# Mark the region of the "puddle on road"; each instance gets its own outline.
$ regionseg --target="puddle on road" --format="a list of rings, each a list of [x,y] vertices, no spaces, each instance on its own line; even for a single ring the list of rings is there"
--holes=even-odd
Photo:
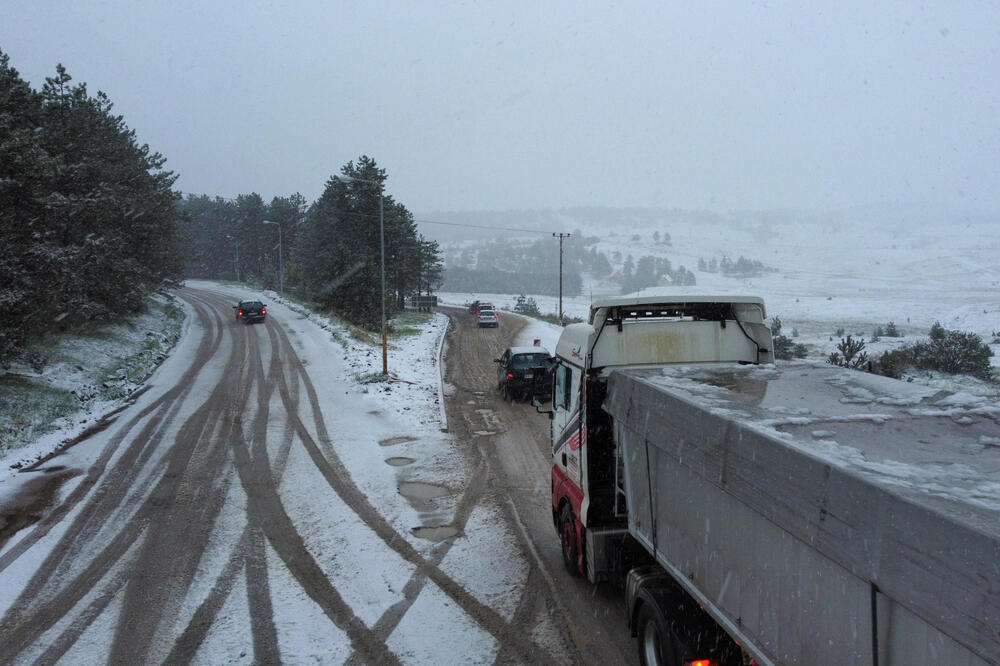
[[[26,483],[22,490],[0,508],[0,549],[18,532],[38,522],[57,501],[60,489],[65,482],[72,478],[83,474],[83,470],[71,469],[57,465],[38,469],[45,474]]]
[[[400,482],[398,492],[409,499],[422,500],[429,500],[447,495],[449,491],[443,487],[421,482]]]
[[[439,520],[442,514],[442,510],[434,500],[449,495],[450,491],[444,487],[422,482],[400,482],[398,486],[399,493],[408,500],[411,506],[421,514],[421,520]]]
[[[382,446],[390,446],[403,443],[409,442],[416,441],[417,438],[410,436],[398,436],[380,440],[379,443]]]
[[[439,541],[453,537],[458,534],[457,528],[446,525],[444,526],[436,526],[432,527],[426,526],[412,528],[412,532],[416,537],[435,541]]]
[[[385,462],[391,466],[400,467],[406,466],[412,464],[416,459],[405,457],[389,457]]]

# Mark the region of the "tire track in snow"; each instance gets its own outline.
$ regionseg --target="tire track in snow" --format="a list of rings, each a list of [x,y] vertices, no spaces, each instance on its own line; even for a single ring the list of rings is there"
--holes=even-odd
[[[508,494],[503,502],[499,502],[497,507],[516,538],[528,565],[528,578],[525,583],[511,622],[516,626],[527,626],[532,619],[550,618],[561,642],[559,655],[564,663],[584,663],[588,654],[575,628],[567,621],[570,616],[555,589],[555,585],[517,511],[513,496]],[[514,319],[518,324],[512,324],[510,316],[504,316],[503,337],[499,339],[477,335],[481,331],[469,332],[459,319],[464,313],[449,311],[448,316],[457,324],[453,327],[455,339],[449,348],[457,353],[450,358],[447,367],[448,380],[464,395],[465,404],[496,403],[491,399],[486,399],[481,387],[494,385],[492,378],[481,370],[484,344],[488,347],[485,357],[497,358],[507,346],[512,346],[525,321],[521,319]],[[462,429],[464,441],[475,442],[469,451],[487,466],[491,484],[503,478],[504,474],[491,463],[492,456],[498,455],[494,444],[495,434],[475,435],[471,432],[482,425],[464,417],[463,402],[456,394],[449,403],[458,413],[448,420]],[[505,415],[505,421],[519,427],[524,427],[516,421],[525,417],[503,401],[500,406]],[[506,646],[502,645],[494,663],[507,663],[515,657]],[[533,446],[533,438],[526,433],[523,438],[528,446]],[[521,454],[530,458],[538,455],[537,451],[530,450]]]
[[[166,477],[162,477],[150,495],[125,525],[76,576],[62,586],[59,571],[73,566],[78,548],[87,543],[114,512],[114,500],[122,501],[129,480],[133,480],[142,472],[136,465],[142,451],[151,449],[147,442],[141,442],[144,436],[157,443],[162,438],[168,423],[156,424],[151,421],[136,435],[142,445],[130,444],[125,454],[117,461],[97,488],[89,503],[65,533],[0,622],[0,643],[6,648],[0,663],[6,663],[33,643],[77,604],[89,591],[128,551],[145,529],[157,499],[164,490]],[[100,478],[108,461],[129,432],[147,415],[161,407],[167,409],[166,421],[176,415],[176,408],[170,409],[170,398],[178,400],[190,390],[190,382],[183,382],[167,392],[123,427],[102,451],[101,460],[90,469]],[[221,342],[221,331],[213,338],[207,336],[199,347],[195,360],[184,374],[184,379],[193,379],[203,365],[215,352]],[[85,489],[77,497],[73,492],[57,513],[63,515],[87,495]],[[203,324],[209,329],[208,315],[204,310],[196,309]],[[54,520],[45,526],[45,532],[52,527]]]
[[[109,659],[110,663],[140,663],[154,657],[156,637],[176,620],[182,602],[192,583],[228,491],[227,483],[214,484],[214,480],[223,478],[233,433],[241,428],[241,421],[258,377],[253,367],[260,363],[255,335],[245,328],[233,335],[234,343],[226,369],[210,398],[180,430],[171,451],[168,468],[163,477],[162,492],[153,494],[155,510],[151,513],[144,540],[124,592],[123,604]]]
[[[547,651],[526,638],[501,615],[475,597],[439,568],[429,562],[400,534],[375,509],[361,490],[354,483],[332,446],[314,387],[299,359],[293,355],[288,361],[298,372],[304,384],[313,415],[319,444],[308,432],[298,415],[289,414],[309,455],[330,486],[341,498],[386,545],[417,568],[415,575],[423,576],[432,581],[480,626],[512,650],[526,663],[537,661],[540,655],[547,655]],[[287,337],[279,328],[278,333],[290,348]],[[549,655],[548,662],[555,661]]]
[[[104,476],[108,463],[130,431],[150,414],[154,415],[133,442],[158,442],[158,432],[169,425],[171,408],[175,402],[178,406],[187,395],[203,365],[216,351],[223,335],[220,329],[213,340],[207,336],[197,351],[194,359],[176,387],[169,390],[121,427],[104,448],[95,463],[91,465],[85,477],[62,503],[35,525],[31,532],[0,557],[0,573],[40,540],[98,485],[95,497],[102,493],[115,494],[105,483],[123,483],[128,475],[122,474],[110,481]],[[72,541],[83,540],[84,517],[100,512],[101,507],[91,497],[91,505],[74,521]],[[208,326],[208,313],[196,307],[196,313],[202,321],[203,325]],[[134,467],[139,459],[138,452],[125,451],[131,461],[129,465]],[[57,561],[51,561],[48,566],[54,567]],[[122,467],[119,460],[115,467]]]
[[[248,593],[251,584],[246,566],[248,556],[255,533],[263,535],[258,528],[253,527],[248,523],[244,528],[242,535],[232,547],[227,561],[208,594],[199,606],[181,633],[176,639],[173,648],[164,663],[187,663],[197,652],[241,573],[247,578]],[[281,483],[294,435],[293,429],[287,423],[272,468],[272,474],[276,485]],[[276,378],[284,372],[279,353],[273,351],[268,375],[265,381],[267,401],[269,402],[278,383]],[[255,613],[271,614],[273,628],[273,608],[262,609],[250,599],[251,622],[258,625],[263,624],[260,617],[254,618]],[[255,645],[255,660],[259,663],[268,663],[263,657],[271,652],[271,646],[263,646],[260,653]],[[289,403],[298,405],[298,384],[294,383],[289,392]],[[270,323],[266,323],[272,349],[277,350],[277,340]],[[268,627],[265,631],[269,636],[274,634]],[[273,648],[277,650],[277,640],[275,635]]]

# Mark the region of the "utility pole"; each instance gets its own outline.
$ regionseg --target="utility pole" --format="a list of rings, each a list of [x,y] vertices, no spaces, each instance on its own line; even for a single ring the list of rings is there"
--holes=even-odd
[[[552,236],[559,238],[559,300],[558,311],[560,325],[564,324],[562,300],[562,276],[563,254],[563,239],[572,235],[571,234],[565,233],[552,233]]]
[[[279,222],[277,222],[266,220],[262,220],[263,224],[274,225],[278,227],[279,242],[278,246],[279,256],[279,277],[280,293],[282,298],[284,297],[283,286],[283,258],[282,237],[281,226]]]

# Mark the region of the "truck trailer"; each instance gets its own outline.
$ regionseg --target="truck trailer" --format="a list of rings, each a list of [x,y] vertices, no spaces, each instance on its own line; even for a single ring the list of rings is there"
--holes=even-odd
[[[763,300],[757,297],[689,296],[658,292],[594,301],[587,322],[566,326],[557,344],[552,397],[552,516],[568,572],[620,586],[626,595],[627,620],[643,664],[977,665],[1000,664],[1000,410],[995,403],[820,363],[775,363]]]

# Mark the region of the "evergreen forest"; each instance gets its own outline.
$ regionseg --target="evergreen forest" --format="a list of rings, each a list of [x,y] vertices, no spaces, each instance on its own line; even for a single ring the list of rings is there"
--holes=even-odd
[[[410,211],[385,191],[386,173],[367,155],[348,163],[327,181],[322,195],[310,205],[300,193],[265,200],[257,193],[242,194],[232,199],[180,193],[172,189],[178,176],[165,168],[166,158],[140,142],[104,92],[89,93],[85,83],[76,83],[61,64],[37,92],[11,66],[9,56],[0,51],[0,234],[7,248],[0,260],[0,302],[6,314],[0,321],[0,366],[10,365],[38,335],[111,320],[143,311],[153,293],[179,285],[183,277],[234,281],[255,288],[281,289],[365,328],[379,328],[384,294],[389,315],[403,307],[406,296],[430,292],[440,284],[443,275],[437,244],[420,236]]]
[[[0,303],[6,315],[0,320],[0,363],[7,363],[34,335],[142,311],[150,293],[181,278],[181,264],[175,222],[174,174],[164,169],[165,158],[140,143],[102,91],[91,96],[84,83],[75,84],[62,64],[37,92],[12,67],[7,54],[0,52],[0,234],[6,247],[0,262]]]

